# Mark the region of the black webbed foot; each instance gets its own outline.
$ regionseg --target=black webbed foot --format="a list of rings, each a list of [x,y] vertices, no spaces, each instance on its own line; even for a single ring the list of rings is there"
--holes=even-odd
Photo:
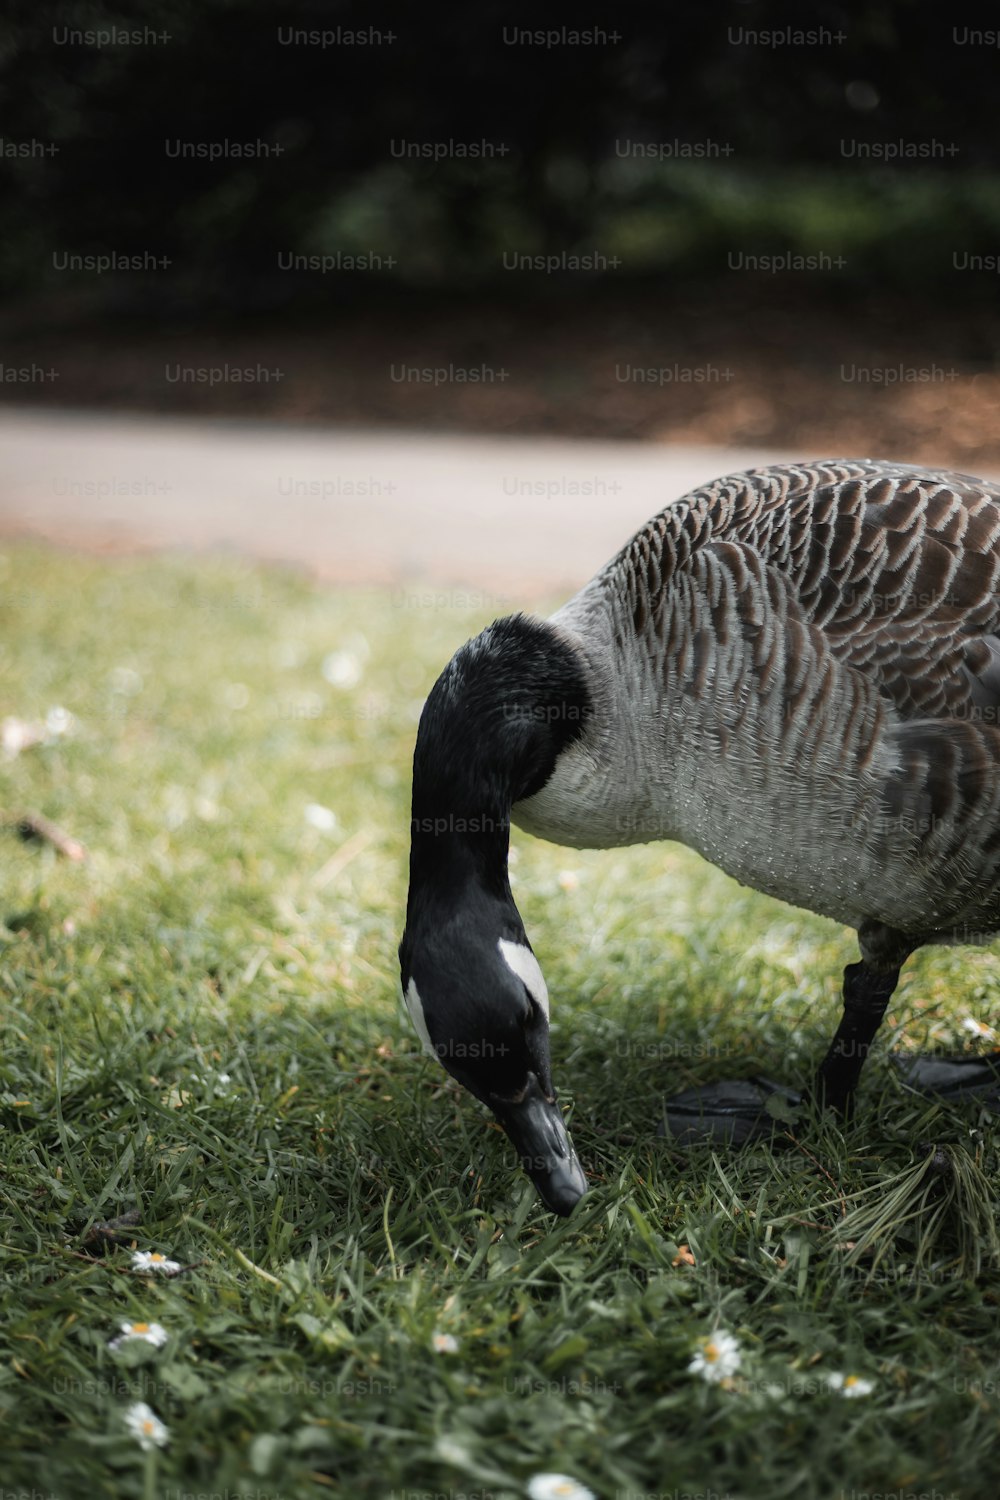
[[[659,1133],[680,1144],[713,1141],[737,1145],[774,1137],[800,1114],[816,1109],[831,1109],[843,1120],[851,1119],[856,1088],[867,1054],[898,981],[899,969],[887,965],[901,962],[914,945],[912,941],[876,924],[861,930],[863,960],[844,969],[844,1014],[810,1089],[802,1094],[759,1075],[744,1080],[730,1080],[690,1089],[668,1099]],[[1000,1114],[1000,1049],[980,1057],[890,1056],[906,1087],[922,1094],[954,1101],[969,1098]]]
[[[784,1125],[801,1103],[801,1097],[796,1091],[758,1075],[747,1079],[727,1080],[690,1089],[665,1100],[664,1119],[657,1133],[670,1137],[679,1144],[689,1145],[707,1141],[725,1142],[736,1145],[769,1138]],[[771,1109],[767,1108],[769,1099],[774,1101]]]
[[[906,1087],[918,1093],[955,1101],[972,1098],[995,1112],[1000,1112],[1000,1051],[979,1056],[942,1057],[906,1054],[890,1054],[890,1060]]]

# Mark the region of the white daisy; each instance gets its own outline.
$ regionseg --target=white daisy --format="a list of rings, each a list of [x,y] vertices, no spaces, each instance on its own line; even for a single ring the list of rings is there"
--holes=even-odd
[[[527,1482],[527,1492],[531,1500],[596,1500],[594,1492],[569,1476],[553,1473],[543,1473],[534,1476]]]
[[[458,1467],[467,1466],[472,1462],[471,1454],[467,1446],[446,1437],[438,1438],[435,1447],[436,1456],[442,1461]]]
[[[135,1402],[125,1411],[125,1422],[130,1432],[138,1442],[143,1451],[150,1452],[153,1448],[165,1446],[169,1439],[169,1430],[145,1402]]]
[[[874,1389],[874,1382],[853,1374],[845,1375],[838,1372],[829,1374],[827,1383],[830,1389],[839,1392],[846,1398],[858,1398],[870,1394]]]
[[[170,1276],[178,1274],[182,1269],[181,1264],[164,1256],[160,1252],[138,1251],[133,1252],[131,1264],[132,1269],[141,1272],[152,1272]]]
[[[304,810],[305,821],[309,826],[322,832],[332,832],[337,826],[337,816],[332,810],[322,804],[314,803],[308,803]]]
[[[453,1334],[436,1331],[432,1337],[432,1344],[435,1351],[439,1353],[458,1353],[459,1343]]]
[[[699,1374],[706,1380],[713,1383],[720,1383],[733,1375],[739,1367],[742,1358],[738,1341],[731,1334],[720,1330],[702,1342],[698,1351],[693,1357],[687,1368],[690,1373]]]
[[[150,1323],[139,1321],[137,1322],[124,1322],[120,1323],[121,1333],[109,1343],[109,1348],[116,1349],[126,1343],[136,1341],[148,1343],[156,1348],[161,1348],[167,1341],[169,1336],[165,1328],[157,1322]]]
[[[962,1020],[961,1025],[964,1030],[975,1036],[991,1040],[995,1039],[995,1033],[992,1027],[976,1018],[966,1015]]]
[[[15,717],[9,717],[4,719],[0,725],[0,742],[8,759],[16,758],[24,749],[37,745],[43,737],[43,732],[40,726]]]
[[[360,682],[363,675],[363,664],[358,654],[351,650],[343,649],[329,654],[324,660],[321,667],[322,675],[331,685],[346,689],[354,687]]]

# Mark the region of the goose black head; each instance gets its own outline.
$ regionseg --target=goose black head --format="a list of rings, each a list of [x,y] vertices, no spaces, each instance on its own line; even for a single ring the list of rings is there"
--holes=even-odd
[[[404,994],[409,1014],[425,1048],[461,1085],[490,1108],[512,1142],[547,1207],[567,1215],[586,1189],[586,1181],[568,1136],[552,1085],[549,1040],[548,994],[541,970],[522,930],[516,932],[506,914],[474,898],[459,916],[417,941],[412,959],[407,952],[403,959]]]
[[[408,1009],[426,1050],[495,1114],[549,1209],[567,1215],[586,1190],[586,1180],[558,1109],[551,1077],[547,987],[511,895],[507,872],[511,804],[542,789],[562,749],[581,732],[589,702],[582,663],[560,633],[544,622],[515,617],[499,621],[457,653],[430,693],[420,721],[414,763],[410,874],[406,927],[400,949],[402,986]]]

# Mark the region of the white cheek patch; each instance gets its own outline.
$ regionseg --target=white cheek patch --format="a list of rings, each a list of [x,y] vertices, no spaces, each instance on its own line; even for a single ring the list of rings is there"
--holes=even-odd
[[[526,946],[502,938],[497,941],[500,953],[510,969],[522,980],[532,997],[540,1007],[548,1020],[549,1014],[549,1000],[546,983],[535,955]]]
[[[414,980],[411,978],[405,994],[405,1003],[415,1030],[423,1046],[424,1052],[436,1060],[440,1060],[431,1040],[425,1019],[422,1003]]]

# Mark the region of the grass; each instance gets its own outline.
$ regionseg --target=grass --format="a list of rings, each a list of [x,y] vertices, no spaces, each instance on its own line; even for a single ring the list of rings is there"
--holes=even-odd
[[[567,1222],[545,1214],[502,1137],[420,1052],[398,1002],[395,954],[405,897],[409,765],[419,701],[452,649],[489,617],[386,595],[324,591],[292,576],[215,561],[98,562],[15,548],[1,572],[3,712],[34,719],[58,702],[76,717],[74,733],[1,764],[7,815],[39,810],[87,843],[86,865],[3,832],[0,1090],[0,1469],[5,1487],[56,1496],[468,1496],[521,1497],[533,1473],[565,1471],[603,1497],[648,1496],[993,1496],[998,1411],[997,1120],[976,1110],[931,1105],[904,1093],[884,1058],[888,1048],[974,1046],[960,1019],[990,1015],[999,991],[992,953],[928,951],[911,962],[867,1070],[856,1120],[844,1129],[813,1119],[773,1149],[678,1151],[655,1135],[663,1093],[753,1068],[797,1084],[820,1057],[838,1016],[838,973],[856,954],[851,933],[753,895],[675,846],[581,855],[515,834],[515,893],[554,998],[554,1067],[593,1189]],[[700,1340],[718,1327],[739,1338],[744,1362],[726,1389],[686,1371]],[[147,1459],[123,1425],[131,1400],[145,1398],[170,1429],[170,1444]],[[122,1319],[159,1320],[170,1333],[165,1349],[108,1346]],[[132,1247],[162,1250],[192,1268],[167,1281],[131,1271]],[[871,1395],[849,1401],[826,1386],[833,1371],[872,1380]],[[136,1220],[116,1243],[87,1231],[132,1211]],[[307,820],[310,803],[334,810],[332,830]],[[435,1352],[434,1332],[453,1334],[456,1353]]]

